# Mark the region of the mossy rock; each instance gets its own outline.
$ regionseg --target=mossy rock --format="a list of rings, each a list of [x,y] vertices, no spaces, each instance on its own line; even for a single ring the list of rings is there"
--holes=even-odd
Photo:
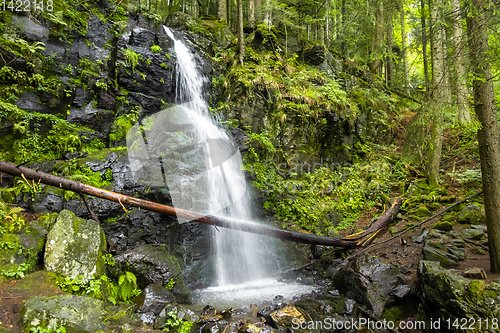
[[[456,213],[452,212],[453,213],[446,214],[442,216],[441,221],[449,221],[454,222],[456,219]]]
[[[50,297],[38,296],[28,300],[21,310],[19,323],[22,329],[27,332],[33,327],[46,327],[50,325],[55,325],[58,327],[64,326],[67,331],[77,333],[88,333],[102,331],[106,328],[102,323],[102,316],[104,312],[104,305],[102,301],[90,297],[70,295],[59,295],[61,296]]]
[[[428,209],[433,211],[437,210],[442,206],[439,203],[435,202],[431,202],[426,205]]]
[[[457,218],[457,221],[462,224],[471,224],[478,225],[485,224],[485,217],[481,210],[479,206],[475,204],[471,204],[462,209],[459,214]]]
[[[0,266],[9,265],[7,264],[18,265],[26,264],[26,271],[30,271],[34,269],[38,262],[38,255],[43,249],[43,241],[39,241],[27,235],[21,234],[12,234],[6,233],[0,239]]]
[[[410,212],[412,214],[416,217],[419,218],[424,218],[432,216],[432,214],[427,207],[421,206]]]
[[[453,221],[445,221],[441,220],[441,221],[436,222],[433,227],[435,229],[445,231],[451,231],[453,227],[454,224]]]
[[[90,280],[91,278],[101,276],[104,272],[104,265],[102,259],[103,252],[106,248],[106,240],[103,232],[98,223],[93,220],[87,220],[77,217],[70,210],[63,210],[59,215],[56,222],[50,231],[47,237],[44,260],[46,269],[50,271],[57,272],[69,277],[74,278],[80,277],[84,280]]]
[[[403,312],[400,307],[396,306],[391,306],[393,307],[388,307],[384,309],[384,311],[382,315],[382,318],[388,321],[395,322],[402,319],[403,313]]]

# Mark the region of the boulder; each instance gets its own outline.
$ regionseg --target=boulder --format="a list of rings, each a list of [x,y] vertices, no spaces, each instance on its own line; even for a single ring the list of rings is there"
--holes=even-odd
[[[457,318],[475,317],[488,318],[498,318],[500,311],[500,284],[494,281],[486,285],[483,280],[471,280],[441,268],[437,262],[427,261],[421,261],[419,265],[418,273],[420,280],[420,296],[422,300],[423,309],[426,315],[430,318],[446,320],[450,317],[452,321]]]
[[[474,204],[470,204],[461,210],[458,216],[457,221],[462,224],[484,224],[485,222],[485,217],[481,210],[481,209],[478,205]]]
[[[376,316],[380,316],[382,313],[386,304],[392,300],[401,299],[408,295],[410,288],[409,284],[405,277],[400,273],[397,267],[384,263],[377,257],[363,256],[352,261],[337,271],[332,278],[332,283],[333,287],[342,291],[345,296],[354,300],[371,308]]]
[[[435,229],[443,231],[451,231],[453,227],[454,222],[453,221],[441,220],[437,222],[436,222],[433,227]]]
[[[46,327],[50,325],[58,327],[64,326],[68,332],[81,333],[93,333],[99,331],[103,331],[105,327],[102,322],[102,316],[104,309],[104,305],[102,301],[89,297],[70,295],[59,295],[61,296],[49,297],[37,296],[27,301],[25,305],[21,308],[19,323],[22,328],[27,332],[33,327]]]
[[[116,264],[113,268],[113,274],[119,276],[124,271],[131,271],[137,278],[137,284],[140,289],[146,288],[148,284],[158,284],[165,286],[172,280],[173,286],[171,290],[177,302],[184,302],[189,299],[190,293],[185,285],[181,275],[181,269],[178,260],[168,252],[165,247],[161,246],[157,247],[148,244],[144,244],[138,246],[132,250],[126,252],[115,257]]]
[[[288,306],[274,311],[269,315],[272,319],[272,325],[277,326],[281,326],[291,328],[293,323],[300,324],[306,321],[306,319],[299,309],[293,306]]]
[[[98,223],[93,220],[87,220],[77,217],[70,210],[63,210],[60,213],[54,225],[47,235],[47,240],[45,248],[45,268],[49,271],[57,272],[72,278],[80,277],[84,280],[88,280],[92,278],[103,274],[102,251],[106,249],[106,239]]]
[[[476,240],[480,240],[486,238],[486,235],[484,231],[479,229],[475,229],[469,228],[471,229],[461,229],[460,231],[464,238],[472,239]]]
[[[33,232],[33,235],[23,234],[12,234],[8,233],[4,234],[0,237],[0,270],[5,272],[13,269],[16,270],[23,264],[22,272],[33,270],[39,261],[39,255],[43,250],[45,238],[45,235]]]
[[[160,329],[164,327],[166,322],[170,318],[170,314],[172,314],[178,319],[184,321],[188,321],[195,322],[199,321],[199,316],[189,309],[178,304],[176,305],[167,305],[161,312],[156,319],[154,325],[154,329]]]
[[[174,303],[175,301],[174,297],[171,292],[160,284],[151,284],[146,287],[135,299],[135,303],[137,306],[137,312],[144,313],[148,313],[152,312],[154,315],[158,315],[167,304]]]
[[[442,267],[447,268],[458,268],[458,257],[449,252],[446,247],[438,242],[432,242],[428,239],[424,244],[424,246],[422,250],[425,260],[438,262]]]

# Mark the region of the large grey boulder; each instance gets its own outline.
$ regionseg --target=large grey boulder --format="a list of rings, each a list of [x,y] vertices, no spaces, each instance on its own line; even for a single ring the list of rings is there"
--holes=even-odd
[[[102,251],[106,249],[106,239],[98,223],[93,220],[87,220],[77,217],[70,210],[62,210],[59,215],[56,222],[47,235],[47,241],[45,247],[45,268],[49,271],[57,272],[69,277],[74,278],[80,276],[84,280],[88,280],[103,273],[104,269],[102,258]]]
[[[397,267],[384,263],[377,257],[363,256],[352,261],[348,264],[337,271],[332,278],[333,287],[342,291],[346,297],[354,299],[357,302],[369,306],[373,311],[376,316],[380,316],[382,313],[386,304],[391,301],[403,298],[408,295],[410,288],[409,284],[405,277],[400,273]]]
[[[48,297],[38,296],[28,300],[21,310],[20,315],[19,324],[26,332],[32,327],[46,327],[50,325],[58,327],[64,326],[68,332],[81,333],[104,331],[105,327],[102,321],[102,315],[104,310],[104,306],[102,301],[92,298],[83,296],[67,295],[60,295],[62,296]]]

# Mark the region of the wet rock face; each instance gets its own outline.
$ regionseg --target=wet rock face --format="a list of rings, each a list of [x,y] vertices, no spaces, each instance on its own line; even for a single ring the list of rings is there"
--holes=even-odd
[[[392,300],[401,299],[408,295],[410,288],[409,284],[403,275],[399,272],[398,268],[391,265],[382,263],[379,258],[364,256],[354,260],[345,266],[339,269],[336,274],[332,277],[332,285],[343,292],[345,296],[354,299],[355,301],[370,307],[376,316],[380,316],[382,313],[386,304]]]
[[[84,280],[88,280],[103,273],[102,251],[106,249],[106,241],[103,233],[98,223],[92,220],[87,220],[76,217],[70,210],[63,210],[59,215],[56,222],[48,234],[45,249],[45,255],[44,259],[45,267],[48,271],[57,272],[69,277],[74,278],[80,276]]]
[[[487,284],[482,280],[472,280],[453,273],[449,270],[442,269],[437,262],[427,261],[421,261],[418,272],[420,280],[420,294],[425,314],[430,318],[464,318],[468,317],[493,318],[497,318],[500,314],[500,280],[497,279]]]
[[[311,47],[304,50],[300,52],[301,60],[305,63],[313,66],[317,66],[323,63],[325,59],[325,55],[326,51],[324,46],[320,45],[315,45]]]
[[[32,327],[40,326],[45,327],[52,325],[59,327],[64,326],[68,332],[83,333],[91,333],[104,330],[105,328],[102,322],[102,315],[104,311],[104,305],[102,301],[90,297],[67,295],[62,295],[49,298],[40,296],[29,299],[20,312],[20,325],[26,332]]]
[[[137,305],[137,312],[144,313],[149,313],[151,312],[155,315],[159,315],[162,310],[167,304],[174,303],[175,301],[173,294],[170,291],[160,284],[152,284],[147,286],[135,300],[135,304]]]
[[[112,272],[116,277],[120,276],[122,272],[129,271],[133,273],[137,278],[137,286],[142,289],[151,284],[159,284],[166,287],[170,283],[174,285],[171,290],[177,302],[187,302],[190,296],[189,290],[186,287],[182,278],[180,266],[176,258],[169,253],[162,245],[157,247],[150,245],[144,244],[115,257],[116,265],[112,268]]]

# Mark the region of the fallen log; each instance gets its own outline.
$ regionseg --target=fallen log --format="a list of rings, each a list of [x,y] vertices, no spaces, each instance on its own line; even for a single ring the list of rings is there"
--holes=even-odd
[[[7,174],[24,178],[81,194],[85,194],[104,199],[110,200],[125,205],[142,208],[151,211],[172,216],[181,217],[185,219],[225,228],[263,235],[289,241],[308,244],[342,247],[347,248],[358,246],[363,243],[360,239],[372,238],[389,223],[396,214],[401,203],[401,199],[397,199],[391,208],[383,214],[381,218],[363,233],[350,238],[333,238],[298,232],[288,231],[249,221],[245,221],[229,218],[210,215],[203,215],[190,211],[173,207],[126,195],[110,191],[42,172],[37,171],[10,163],[2,161],[0,161],[0,171]]]

